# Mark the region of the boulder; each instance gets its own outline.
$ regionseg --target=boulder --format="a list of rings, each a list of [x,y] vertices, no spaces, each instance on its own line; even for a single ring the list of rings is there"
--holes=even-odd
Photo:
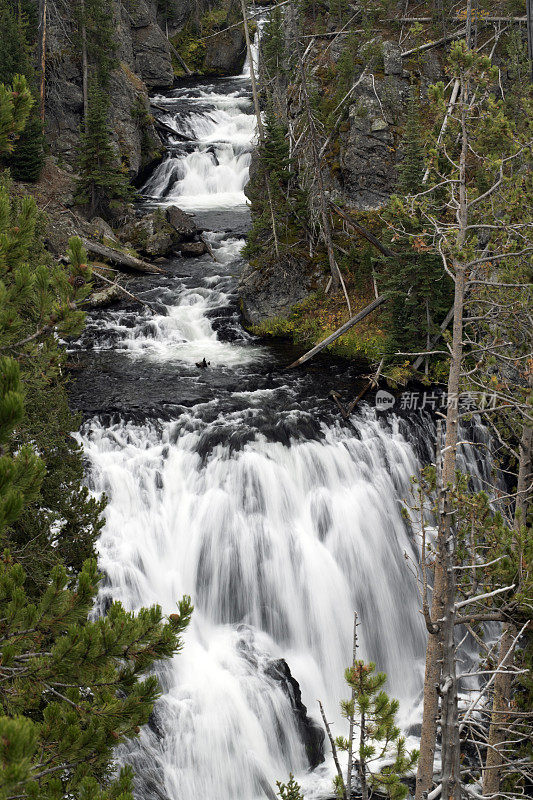
[[[168,223],[183,237],[193,237],[197,232],[197,227],[191,216],[176,206],[168,206],[165,212],[165,216]]]
[[[403,64],[401,54],[401,48],[396,43],[389,41],[383,41],[383,53],[384,71],[386,75],[402,75],[403,71]]]
[[[180,236],[174,228],[170,225],[161,211],[157,211],[146,214],[141,218],[127,224],[120,230],[120,239],[130,242],[139,253],[153,258],[172,254],[180,242]]]
[[[246,44],[243,31],[238,27],[226,30],[208,41],[203,66],[203,72],[216,75],[226,75],[239,74],[242,70],[246,55]]]
[[[194,257],[202,255],[207,252],[207,247],[203,241],[194,241],[192,242],[184,242],[180,244],[179,249],[182,255],[188,257]]]
[[[94,232],[93,236],[101,241],[105,239],[115,242],[119,241],[118,240],[109,224],[99,217],[96,217],[91,220],[91,225]]]
[[[324,762],[324,746],[325,732],[321,726],[308,716],[307,707],[302,703],[300,686],[293,676],[287,663],[283,658],[269,661],[265,669],[265,673],[274,680],[279,683],[290,702],[300,736],[305,748],[310,768],[313,769]]]
[[[309,264],[300,259],[287,254],[282,264],[274,268],[270,265],[263,264],[259,267],[249,264],[245,264],[240,280],[238,289],[243,317],[248,325],[257,325],[277,317],[285,317],[289,315],[293,306],[304,300],[312,293],[314,280],[309,274]]]

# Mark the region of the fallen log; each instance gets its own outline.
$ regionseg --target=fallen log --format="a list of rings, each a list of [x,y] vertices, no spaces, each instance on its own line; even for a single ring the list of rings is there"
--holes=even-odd
[[[180,54],[167,36],[168,45],[171,51],[178,61],[181,66],[185,72],[187,76],[192,76],[194,73],[190,69]]]
[[[112,287],[117,293],[125,295],[131,299],[148,308],[152,313],[156,313],[155,308],[150,304],[129,291],[119,283],[117,281],[113,282],[100,273],[98,273],[98,279],[108,284],[109,284],[109,291]],[[104,294],[102,292],[94,294]]]
[[[108,260],[112,263],[122,267],[125,269],[143,273],[164,274],[165,270],[131,255],[94,241],[82,237],[82,241],[83,245],[88,252]]]
[[[335,212],[356,232],[368,241],[384,255],[388,257],[395,257],[398,255],[395,252],[391,250],[372,234],[359,224],[355,222],[338,206],[334,202],[330,201],[330,205]]]
[[[209,254],[213,261],[217,262],[217,259],[212,248],[210,244],[205,237],[201,234],[200,233],[199,238],[199,239],[204,245],[208,254]]]
[[[287,367],[285,369],[290,369],[303,364],[338,338],[367,316],[382,304],[387,299],[385,295],[381,295],[373,301],[361,311],[345,323],[338,329],[324,340]]]

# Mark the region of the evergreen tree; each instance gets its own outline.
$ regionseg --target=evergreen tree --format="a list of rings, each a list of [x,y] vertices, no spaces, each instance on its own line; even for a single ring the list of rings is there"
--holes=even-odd
[[[285,46],[284,39],[283,13],[281,8],[276,6],[271,11],[264,25],[261,40],[261,68],[266,71],[267,79],[271,79],[279,75],[283,72],[283,62]]]
[[[32,114],[28,123],[16,142],[12,153],[7,162],[13,177],[16,181],[33,182],[38,182],[44,163],[44,136],[42,123],[37,114]]]
[[[150,673],[156,660],[169,658],[182,647],[181,636],[190,621],[192,607],[188,596],[180,601],[177,613],[164,620],[159,606],[140,610],[136,615],[125,611],[119,603],[114,603],[105,617],[92,622],[87,620],[98,586],[96,561],[88,560],[74,583],[63,567],[53,569],[46,591],[33,604],[25,593],[25,572],[6,552],[0,560],[0,678],[3,689],[0,701],[0,796],[47,800],[68,796],[82,800],[97,797],[131,799],[131,771],[124,772],[118,780],[110,779],[114,748],[122,741],[136,736],[147,721],[159,692],[157,678]]]
[[[109,105],[108,96],[94,81],[89,96],[89,110],[85,131],[82,136],[80,147],[80,177],[77,189],[77,200],[88,208],[89,216],[108,216],[113,207],[119,202],[128,200],[131,195],[127,177],[118,161],[117,155],[111,143],[111,137],[107,118]]]
[[[398,189],[403,194],[414,194],[421,189],[425,166],[424,157],[424,144],[422,136],[423,130],[418,93],[416,87],[411,86],[406,122],[401,145],[403,156],[399,169]]]
[[[16,74],[13,78],[12,87],[0,82],[0,159],[5,158],[12,150],[17,137],[24,130],[33,102],[26,80],[23,76]]]
[[[294,778],[293,774],[290,773],[288,784],[284,784],[278,781],[277,783],[278,791],[278,796],[283,800],[304,800],[303,796],[301,792],[301,788]]]
[[[29,78],[32,72],[28,46],[26,38],[25,16],[17,11],[9,0],[0,0],[0,83],[11,84],[15,74],[22,74]]]
[[[408,787],[401,781],[415,766],[418,756],[418,751],[406,752],[405,740],[396,724],[396,716],[399,706],[398,700],[391,700],[383,690],[387,676],[383,673],[374,674],[376,665],[355,659],[353,665],[346,670],[345,679],[352,692],[351,699],[341,703],[342,712],[351,724],[351,731],[358,729],[359,741],[356,750],[355,768],[361,785],[362,800],[368,800],[369,795],[375,791],[385,795],[393,800],[401,800],[408,796]],[[335,742],[338,749],[349,751],[354,745],[346,737],[338,737]],[[336,784],[339,797],[344,797],[346,786],[342,777],[338,775]],[[385,758],[392,758],[391,763],[374,771],[375,763]]]

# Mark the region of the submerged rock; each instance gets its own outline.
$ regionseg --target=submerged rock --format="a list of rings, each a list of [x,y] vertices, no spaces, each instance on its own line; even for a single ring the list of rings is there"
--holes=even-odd
[[[271,660],[264,671],[268,676],[280,683],[292,706],[299,733],[305,748],[310,767],[313,769],[324,762],[324,745],[325,733],[322,727],[309,717],[306,706],[302,703],[300,686],[293,676],[287,663],[284,659]]]

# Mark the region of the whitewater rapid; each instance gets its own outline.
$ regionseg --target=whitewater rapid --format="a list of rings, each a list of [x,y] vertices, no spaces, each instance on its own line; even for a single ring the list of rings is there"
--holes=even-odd
[[[410,478],[431,451],[432,427],[421,417],[408,424],[392,414],[381,418],[371,406],[363,406],[350,425],[340,424],[328,399],[328,390],[346,382],[353,391],[352,371],[334,366],[285,374],[283,353],[259,344],[240,324],[236,292],[243,240],[239,233],[248,214],[244,193],[255,132],[247,67],[241,77],[184,86],[155,99],[175,137],[169,136],[168,155],[143,187],[147,202],[159,207],[174,203],[191,212],[205,229],[216,259],[172,260],[164,276],[139,278],[134,290],[155,307],[154,314],[129,304],[91,315],[78,347],[88,361],[74,391],[86,417],[80,436],[90,467],[90,489],[108,495],[105,526],[98,544],[99,564],[105,578],[99,600],[102,611],[113,598],[132,610],[157,602],[168,615],[183,594],[191,594],[196,610],[181,653],[158,671],[163,691],[150,725],[142,730],[139,741],[121,749],[117,757],[135,766],[138,800],[263,799],[292,771],[298,776],[309,800],[331,796],[332,759],[312,771],[294,712],[294,699],[272,666],[284,658],[299,685],[310,716],[320,725],[317,702],[321,698],[336,735],[342,732],[338,701],[346,695],[342,674],[350,659],[353,611],[360,616],[360,653],[388,674],[388,691],[400,699],[403,730],[419,720],[425,637],[417,587],[410,567],[417,559],[416,544],[402,514],[410,498]],[[203,357],[211,364],[206,371],[195,366]]]

